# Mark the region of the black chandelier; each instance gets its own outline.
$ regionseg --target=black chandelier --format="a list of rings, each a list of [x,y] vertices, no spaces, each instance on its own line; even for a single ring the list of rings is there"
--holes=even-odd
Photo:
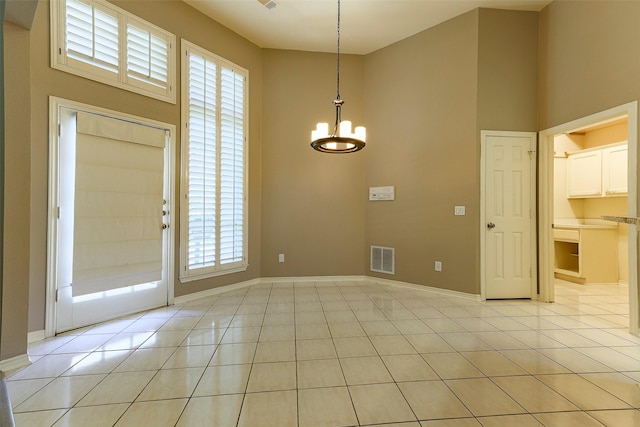
[[[359,126],[352,132],[352,125],[351,121],[342,121],[341,113],[341,109],[344,102],[340,96],[340,0],[338,0],[337,39],[337,96],[333,103],[336,109],[335,122],[332,133],[329,133],[329,123],[318,123],[316,129],[312,131],[312,138],[311,147],[318,151],[326,153],[349,153],[356,152],[365,147],[366,129],[364,126]]]

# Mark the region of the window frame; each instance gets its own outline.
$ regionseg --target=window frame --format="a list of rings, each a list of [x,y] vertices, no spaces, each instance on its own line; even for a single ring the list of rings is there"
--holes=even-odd
[[[179,278],[181,282],[186,282],[245,271],[248,267],[248,187],[249,173],[248,169],[249,157],[248,147],[249,113],[249,71],[185,39],[181,39],[181,124],[182,128],[181,137],[181,168],[180,187],[182,203],[180,205],[180,263]],[[220,101],[222,90],[221,78],[222,68],[227,68],[244,77],[243,95],[243,145],[242,149],[243,157],[243,178],[242,189],[243,193],[242,214],[242,261],[220,264],[220,238],[221,232],[220,221],[216,220],[215,232],[216,248],[215,254],[216,260],[215,265],[195,268],[189,268],[189,169],[190,131],[189,127],[190,113],[190,57],[192,53],[216,64],[216,177],[216,218],[220,217],[221,159],[221,141],[220,130],[222,125]]]
[[[116,18],[118,23],[118,57],[117,72],[112,72],[86,61],[73,58],[67,55],[66,32],[66,18],[67,0],[50,1],[51,41],[51,67],[72,74],[156,99],[171,103],[176,105],[176,61],[175,57],[176,41],[175,35],[103,0],[78,0]],[[166,87],[162,87],[155,84],[131,77],[128,72],[127,59],[128,50],[127,25],[132,25],[139,29],[147,32],[167,42],[167,76]]]

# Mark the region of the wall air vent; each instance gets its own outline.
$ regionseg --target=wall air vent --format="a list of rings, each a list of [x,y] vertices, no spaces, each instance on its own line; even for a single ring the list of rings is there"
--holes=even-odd
[[[275,0],[258,0],[260,3],[264,5],[267,9],[271,9],[275,8],[278,4]]]
[[[395,274],[395,249],[393,248],[375,246],[371,246],[371,253],[370,270],[374,272],[384,273],[389,274]]]

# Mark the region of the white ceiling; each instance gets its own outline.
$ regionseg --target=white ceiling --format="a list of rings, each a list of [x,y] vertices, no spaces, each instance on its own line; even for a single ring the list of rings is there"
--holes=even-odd
[[[326,52],[335,52],[337,39],[337,0],[276,0],[278,6],[269,10],[258,0],[182,0],[264,49],[270,48]],[[346,53],[367,54],[478,7],[538,11],[551,2],[550,0],[341,0],[341,52]]]

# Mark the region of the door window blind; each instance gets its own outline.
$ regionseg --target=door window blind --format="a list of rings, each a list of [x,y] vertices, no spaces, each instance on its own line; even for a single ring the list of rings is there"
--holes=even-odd
[[[183,148],[186,174],[183,178],[183,186],[188,204],[182,216],[186,251],[181,258],[183,265],[181,277],[186,278],[196,276],[211,275],[246,268],[246,113],[246,72],[215,56],[184,41],[187,60],[183,74],[187,76],[184,94],[184,110],[188,111]]]
[[[72,293],[76,296],[159,280],[162,276],[162,231],[163,179],[165,131],[92,114],[78,113],[76,143],[76,168],[74,210],[74,237]]]

